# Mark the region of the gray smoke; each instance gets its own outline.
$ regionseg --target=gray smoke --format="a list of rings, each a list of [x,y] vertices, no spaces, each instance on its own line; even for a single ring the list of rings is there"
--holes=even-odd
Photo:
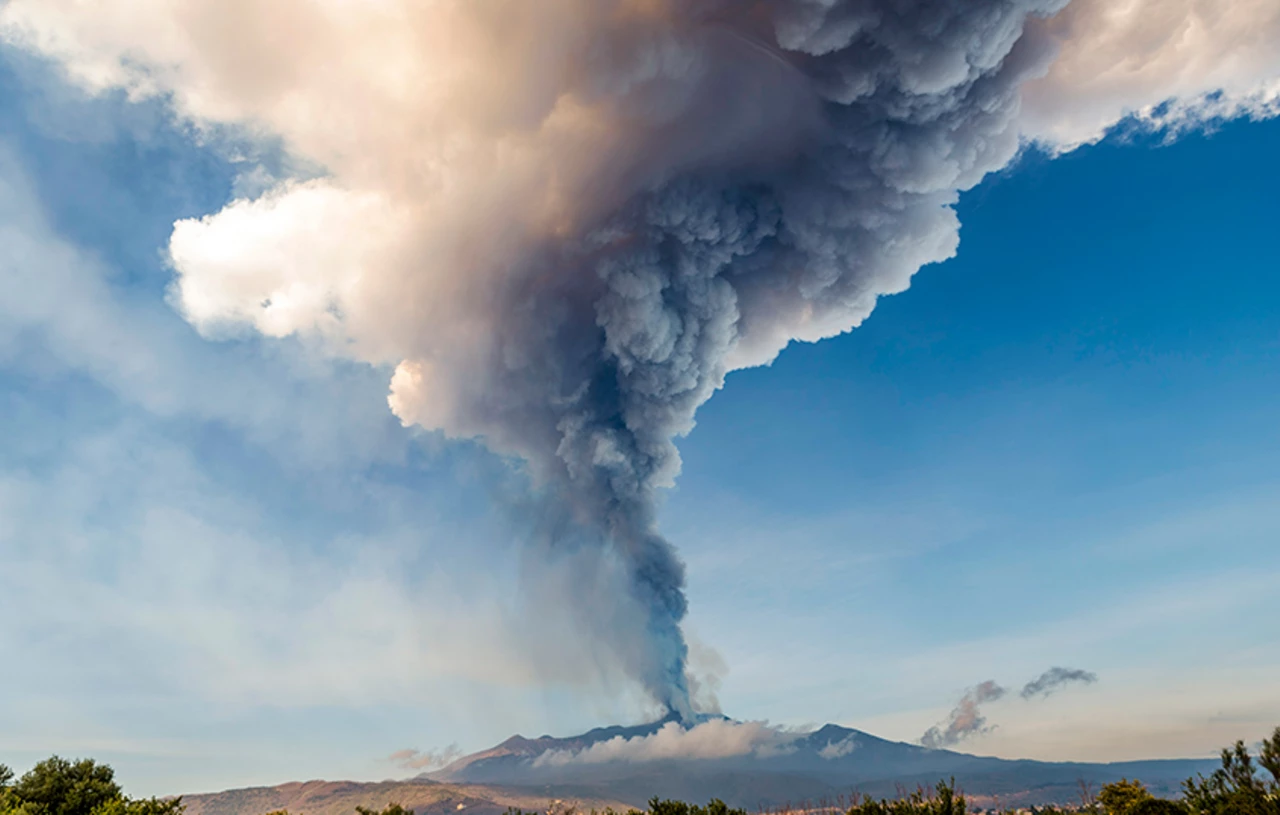
[[[1033,680],[1025,684],[1020,693],[1022,699],[1030,699],[1037,696],[1046,697],[1065,686],[1073,683],[1092,684],[1097,682],[1098,678],[1095,673],[1083,670],[1058,667],[1052,667]]]
[[[945,722],[929,728],[919,740],[922,745],[931,749],[939,749],[955,745],[972,736],[990,732],[995,726],[988,727],[986,718],[979,709],[982,704],[999,700],[1007,694],[1007,690],[993,680],[988,680],[967,691],[953,709]],[[1020,692],[1021,699],[1028,700],[1037,697],[1046,697],[1065,686],[1076,683],[1091,684],[1098,681],[1097,675],[1088,671],[1058,667],[1052,667],[1024,685]]]
[[[944,724],[929,728],[922,736],[920,741],[923,746],[930,749],[941,749],[955,745],[974,735],[990,732],[991,728],[987,727],[987,720],[981,713],[980,706],[985,703],[998,700],[1006,694],[1006,690],[991,679],[967,691],[952,711]]]
[[[671,482],[681,465],[673,439],[691,430],[695,411],[721,384],[732,365],[766,360],[791,338],[816,339],[860,323],[882,294],[902,291],[921,264],[950,256],[956,241],[955,195],[1008,161],[1019,145],[1013,123],[1020,82],[1049,56],[1024,46],[1019,36],[1029,15],[1053,12],[1059,0],[990,0],[986,2],[779,2],[755,4],[751,18],[738,19],[734,4],[686,3],[689,17],[732,26],[762,45],[757,52],[732,51],[734,59],[783,60],[818,102],[820,127],[802,123],[801,144],[782,156],[764,149],[767,159],[717,167],[710,159],[636,196],[580,239],[554,248],[544,263],[561,285],[532,287],[512,303],[501,346],[519,356],[489,393],[501,394],[502,408],[519,407],[494,423],[527,434],[516,446],[545,471],[585,525],[622,556],[637,600],[646,608],[651,650],[632,667],[657,699],[682,717],[692,713],[685,677],[686,648],[679,628],[686,611],[683,564],[654,524],[657,490]],[[968,731],[961,715],[937,738],[949,745]]]

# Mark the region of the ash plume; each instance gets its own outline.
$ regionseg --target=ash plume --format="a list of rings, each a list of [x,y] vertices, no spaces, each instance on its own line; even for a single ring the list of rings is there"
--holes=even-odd
[[[1088,50],[1070,32],[1105,30],[1107,4],[1091,2],[1059,26],[1051,23],[1067,0],[540,0],[229,3],[224,0],[10,0],[0,8],[0,36],[57,58],[85,85],[169,98],[178,114],[211,131],[228,123],[278,139],[301,165],[323,169],[175,226],[169,246],[175,306],[208,338],[299,336],[331,353],[391,371],[389,405],[403,423],[483,442],[498,454],[521,459],[552,507],[529,555],[550,560],[569,550],[597,583],[566,597],[582,630],[660,705],[686,721],[697,720],[688,683],[684,563],[656,526],[657,499],[681,469],[675,440],[693,429],[695,412],[736,368],[767,364],[791,341],[817,341],[856,328],[883,295],[904,291],[919,268],[952,257],[958,245],[957,196],[1012,160],[1026,136],[1079,143],[1141,96],[1203,89],[1154,68],[1115,102],[1090,106],[1083,130],[1063,126],[1077,100],[1067,79],[1048,72],[1056,54]],[[933,738],[944,745],[981,726],[980,694]],[[1036,125],[1028,134],[1020,115],[1024,85],[1037,78]],[[1232,88],[1250,92],[1272,63],[1259,59],[1233,78]],[[1093,59],[1069,76],[1110,77],[1113,66]],[[1250,53],[1275,53],[1269,33]],[[1147,41],[1147,55],[1175,47]],[[1124,61],[1119,45],[1102,54]]]
[[[1019,693],[1023,699],[1030,699],[1038,696],[1045,697],[1071,683],[1091,684],[1098,682],[1097,674],[1088,671],[1058,667],[1052,667],[1033,680],[1026,683]]]
[[[439,750],[421,751],[414,749],[406,749],[397,751],[388,756],[387,760],[406,770],[430,770],[444,767],[460,758],[464,755],[460,747],[456,743]]]
[[[955,745],[972,736],[988,732],[987,721],[981,712],[980,705],[1001,699],[1008,691],[993,680],[988,680],[967,691],[952,711],[944,724],[931,727],[920,737],[920,743],[925,747],[931,749],[941,749]]]
[[[771,726],[766,722],[738,722],[713,717],[688,728],[672,720],[650,735],[629,737],[619,736],[579,750],[552,750],[538,756],[534,766],[561,766],[569,764],[600,764],[614,762],[638,763],[659,761],[715,759],[751,755],[763,757],[795,751],[794,743],[802,734]]]

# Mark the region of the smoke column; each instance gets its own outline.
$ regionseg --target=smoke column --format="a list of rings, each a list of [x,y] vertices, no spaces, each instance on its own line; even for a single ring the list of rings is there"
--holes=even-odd
[[[662,706],[686,721],[694,717],[686,676],[684,566],[655,522],[657,497],[681,470],[674,440],[692,430],[695,412],[734,369],[769,363],[788,342],[827,338],[860,325],[882,295],[903,291],[919,267],[951,257],[958,245],[957,195],[1011,160],[1021,145],[1022,85],[1042,77],[1035,108],[1046,131],[1064,128],[1055,100],[1072,99],[1072,77],[1109,75],[1110,66],[1078,58],[1068,79],[1047,74],[1057,51],[1074,47],[1070,31],[1096,32],[1106,9],[1053,24],[1063,0],[279,0],[12,0],[0,9],[2,36],[57,58],[87,87],[170,97],[177,113],[199,127],[230,124],[279,140],[309,173],[279,180],[262,196],[234,201],[217,214],[176,224],[170,245],[176,306],[200,332],[215,339],[253,330],[270,337],[301,336],[332,354],[388,368],[391,410],[405,423],[482,441],[495,452],[519,458],[562,514],[545,532],[546,546],[587,553],[618,580],[617,591],[571,597],[583,625]],[[1164,75],[1152,69],[1133,93],[1160,94]],[[1096,116],[1069,136],[1073,144],[1094,137]],[[1265,33],[1249,53],[1269,54],[1276,38]],[[1118,61],[1129,57],[1114,36],[1107,43]]]
[[[983,682],[967,691],[951,712],[945,726],[939,725],[931,727],[922,735],[920,741],[923,746],[930,749],[943,749],[955,745],[972,736],[989,732],[991,728],[986,727],[987,720],[981,711],[981,705],[1004,698],[1007,690],[992,680]]]

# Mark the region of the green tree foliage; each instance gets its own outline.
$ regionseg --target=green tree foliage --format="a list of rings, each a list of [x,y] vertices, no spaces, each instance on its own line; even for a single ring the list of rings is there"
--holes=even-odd
[[[1184,802],[1193,815],[1280,815],[1280,727],[1269,738],[1264,740],[1257,765],[1242,741],[1238,741],[1232,748],[1223,750],[1221,755],[1222,765],[1208,778],[1201,776],[1183,782]],[[1265,779],[1259,771],[1259,766],[1270,775],[1270,780]]]
[[[11,786],[14,776],[13,771],[6,765],[0,763],[0,815],[4,815],[16,811],[18,807],[12,796],[11,790]]]
[[[685,803],[680,801],[664,800],[654,797],[649,801],[648,810],[649,815],[746,815],[744,810],[731,808],[720,799],[713,799],[704,807]]]
[[[1097,797],[1106,815],[1134,815],[1139,805],[1155,798],[1140,781],[1123,779],[1104,786]]]
[[[405,809],[399,802],[392,802],[381,810],[372,809],[361,806],[356,806],[357,815],[414,815],[413,810]]]
[[[109,802],[94,811],[94,815],[182,815],[184,807],[179,799],[158,799],[154,798],[133,800],[122,797]]]
[[[113,769],[88,759],[74,762],[55,756],[38,764],[19,779],[11,788],[11,795],[31,811],[45,815],[94,815],[95,810],[123,797],[122,790],[115,781]]]
[[[846,815],[966,815],[968,808],[967,799],[961,794],[957,793],[953,778],[950,783],[941,781],[933,791],[918,789],[912,793],[894,800],[880,799],[867,799],[856,801],[849,809]]]
[[[1271,776],[1270,793],[1273,799],[1280,796],[1280,727],[1277,727],[1269,739],[1265,740],[1261,746],[1259,762],[1263,769]]]
[[[88,759],[71,761],[55,756],[39,763],[14,783],[12,771],[0,764],[0,815],[181,815],[184,808],[180,799],[129,799],[116,782],[112,768]]]

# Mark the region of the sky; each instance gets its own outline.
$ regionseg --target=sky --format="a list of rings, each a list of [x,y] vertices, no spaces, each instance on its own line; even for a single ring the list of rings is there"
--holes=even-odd
[[[730,717],[798,726],[835,722],[909,742],[943,719],[968,689],[990,679],[1015,688],[1055,664],[1095,672],[1099,681],[1026,702],[1014,694],[983,706],[992,729],[963,742],[962,750],[1009,757],[1097,760],[1209,755],[1236,738],[1257,739],[1280,722],[1280,473],[1276,469],[1280,290],[1274,234],[1280,120],[1261,115],[1189,120],[1153,132],[1129,119],[1094,141],[1031,105],[1059,147],[1033,147],[959,196],[960,251],[924,269],[851,332],[786,347],[771,364],[731,371],[678,445],[684,468],[658,504],[657,526],[687,564],[689,665]],[[212,333],[193,315],[168,246],[175,225],[259,195],[287,177],[320,177],[293,148],[297,133],[244,132],[181,106],[221,104],[76,79],[59,59],[11,42],[0,47],[0,412],[0,761],[21,770],[53,752],[108,760],[133,794],[168,794],[313,778],[383,778],[409,774],[386,758],[399,749],[485,748],[515,733],[564,735],[654,715],[651,701],[559,597],[581,590],[573,563],[538,560],[527,544],[539,512],[523,468],[479,443],[401,421],[386,401],[395,360],[327,352],[316,338],[260,326]]]

